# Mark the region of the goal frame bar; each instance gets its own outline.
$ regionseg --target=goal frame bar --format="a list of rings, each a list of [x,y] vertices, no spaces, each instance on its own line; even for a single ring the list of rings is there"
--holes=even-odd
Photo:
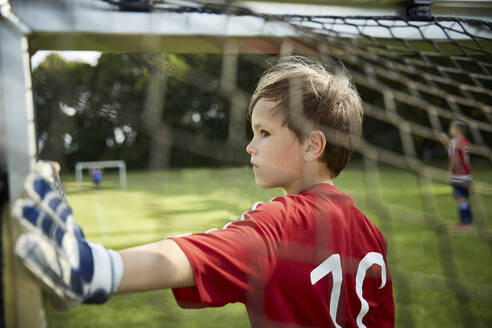
[[[116,168],[118,168],[119,174],[119,181],[121,189],[126,189],[127,187],[126,162],[122,160],[113,160],[109,161],[95,161],[81,162],[77,162],[75,166],[75,172],[78,190],[81,190],[83,182],[83,170],[86,169]]]

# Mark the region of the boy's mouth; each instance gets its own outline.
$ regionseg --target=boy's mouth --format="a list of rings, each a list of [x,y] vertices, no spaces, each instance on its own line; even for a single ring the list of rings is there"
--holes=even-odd
[[[250,166],[251,164],[253,168],[258,168],[258,166],[255,162],[251,161],[250,164]]]

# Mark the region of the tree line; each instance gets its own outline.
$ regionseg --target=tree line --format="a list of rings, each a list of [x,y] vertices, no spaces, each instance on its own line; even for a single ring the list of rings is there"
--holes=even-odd
[[[249,162],[245,156],[229,156],[243,152],[248,136],[247,101],[264,69],[264,58],[248,59],[242,56],[231,56],[233,61],[229,66],[223,55],[188,55],[133,53],[102,53],[96,66],[81,62],[66,61],[55,53],[51,53],[32,73],[34,101],[37,124],[38,150],[40,157],[59,161],[66,168],[73,168],[77,161],[121,159],[127,162],[128,167],[140,169],[146,168],[157,169],[172,167],[229,165]],[[210,153],[205,147],[215,147]],[[239,97],[240,103],[232,104]]]
[[[65,169],[72,170],[76,162],[119,159],[125,161],[130,169],[162,169],[171,167],[218,166],[247,164],[250,158],[244,150],[248,140],[251,136],[247,114],[249,99],[271,56],[265,55],[179,54],[145,53],[102,53],[96,65],[92,66],[86,63],[67,61],[53,52],[33,70],[32,77],[39,156],[59,161]],[[403,153],[398,127],[366,116],[363,129],[365,138],[371,143],[395,152]],[[398,112],[403,118],[430,127],[429,118],[424,110],[405,104],[398,104]],[[431,140],[414,136],[414,141],[420,157],[429,151],[442,157],[446,156],[441,145]],[[364,101],[380,108],[384,108],[384,104],[378,91],[362,85],[356,85]],[[396,91],[407,88],[386,80]],[[354,71],[362,71],[360,67],[348,67]]]

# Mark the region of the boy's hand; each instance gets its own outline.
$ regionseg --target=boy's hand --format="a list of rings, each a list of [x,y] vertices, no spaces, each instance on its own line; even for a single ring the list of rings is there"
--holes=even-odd
[[[123,268],[121,258],[116,252],[106,249],[101,245],[87,242],[81,229],[73,219],[72,211],[66,200],[65,192],[61,184],[55,168],[50,162],[39,162],[25,180],[24,187],[26,195],[15,202],[11,212],[28,231],[20,236],[16,241],[15,251],[25,265],[43,285],[56,296],[59,309],[67,309],[81,302],[88,303],[104,303],[114,293],[121,278]]]
[[[439,141],[446,146],[449,144],[449,136],[445,133],[440,133],[438,137]]]
[[[36,163],[33,171],[35,171],[46,179],[47,179],[49,183],[53,186],[58,195],[66,201],[66,193],[60,180],[59,175],[61,167],[59,163],[55,161],[47,161],[41,160]]]

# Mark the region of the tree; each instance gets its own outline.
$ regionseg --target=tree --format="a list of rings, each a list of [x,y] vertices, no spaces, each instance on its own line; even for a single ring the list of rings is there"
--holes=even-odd
[[[65,154],[73,152],[75,149],[72,144],[75,127],[75,108],[80,107],[80,104],[84,102],[83,95],[87,94],[88,79],[90,75],[91,67],[87,64],[66,62],[56,54],[50,54],[34,71],[32,76],[34,100],[38,124],[39,152],[41,157],[53,159],[65,165]]]

